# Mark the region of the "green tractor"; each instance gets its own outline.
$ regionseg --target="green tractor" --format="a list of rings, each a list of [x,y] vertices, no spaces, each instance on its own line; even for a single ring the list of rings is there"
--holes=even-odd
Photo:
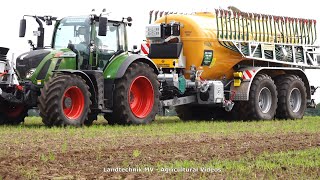
[[[118,21],[109,19],[103,15],[92,14],[87,16],[67,17],[60,20],[50,16],[28,16],[35,19],[39,26],[38,31],[33,32],[37,37],[37,46],[29,40],[32,50],[21,55],[16,60],[16,69],[11,61],[6,59],[7,48],[0,48],[0,67],[2,61],[6,64],[2,73],[0,68],[0,107],[0,124],[18,124],[24,121],[28,110],[32,108],[38,108],[44,124],[48,126],[61,126],[70,125],[74,126],[91,125],[99,114],[103,114],[109,124],[146,124],[152,121],[158,111],[159,101],[159,83],[157,79],[158,70],[155,64],[147,57],[128,50],[126,27],[131,26],[132,19],[128,17]],[[43,22],[50,26],[56,20],[53,34],[51,47],[44,47],[44,31]],[[20,29],[19,36],[24,38],[26,30],[26,21],[25,16],[20,22]]]

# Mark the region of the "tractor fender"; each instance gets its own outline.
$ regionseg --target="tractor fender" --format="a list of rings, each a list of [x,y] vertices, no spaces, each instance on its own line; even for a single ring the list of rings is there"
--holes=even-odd
[[[251,67],[247,68],[242,68],[238,70],[237,71],[237,72],[241,72],[243,73],[241,85],[239,87],[235,87],[233,83],[231,84],[230,91],[234,93],[230,93],[230,97],[233,96],[233,100],[236,101],[248,101],[249,99],[249,94],[251,85],[253,81],[253,80],[257,74],[262,73],[266,74],[272,77],[273,80],[278,76],[286,74],[293,74],[298,76],[301,78],[305,85],[307,94],[307,98],[308,102],[311,101],[311,90],[309,81],[304,71],[298,68],[294,68],[274,67]]]
[[[57,70],[53,71],[53,73],[57,73],[70,74],[75,74],[81,77],[85,80],[87,85],[89,86],[89,90],[91,94],[92,105],[93,104],[97,104],[98,100],[97,102],[96,94],[97,96],[96,90],[94,86],[94,84],[88,75],[82,71],[78,70],[72,70],[60,69],[62,70]]]
[[[147,64],[152,68],[153,68],[155,73],[158,74],[159,74],[159,71],[157,67],[151,59],[146,56],[144,56],[136,54],[131,54],[133,55],[128,56],[124,62],[123,62],[119,68],[115,78],[121,78],[125,73],[129,66],[134,62],[139,61],[143,62]]]

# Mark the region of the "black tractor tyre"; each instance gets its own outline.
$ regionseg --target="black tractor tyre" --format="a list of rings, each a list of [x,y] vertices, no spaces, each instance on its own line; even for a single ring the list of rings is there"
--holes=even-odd
[[[38,98],[39,102],[38,106],[40,111],[40,115],[44,124],[49,127],[54,126],[65,126],[69,125],[78,127],[83,125],[88,119],[88,115],[90,112],[90,106],[91,104],[89,88],[84,79],[77,75],[73,74],[55,74],[44,86],[41,90],[41,94]]]
[[[276,113],[278,97],[277,99],[277,89],[275,84],[271,77],[265,74],[257,74],[252,82],[250,89],[249,96],[249,101],[242,107],[247,110],[245,117],[249,120],[269,120],[274,119]]]
[[[287,74],[289,75],[284,75],[276,79],[276,83],[278,91],[278,106],[276,114],[276,118],[281,119],[302,119],[304,115],[307,105],[307,97],[306,88],[302,79],[295,75],[291,75]]]
[[[114,102],[113,112],[110,114],[106,114],[105,117],[108,121],[109,124],[147,124],[153,121],[158,111],[159,101],[159,83],[157,79],[157,76],[153,69],[147,64],[142,62],[133,62],[128,68],[122,78],[118,79],[115,81]]]
[[[4,105],[0,105],[0,125],[18,125],[23,122],[24,122],[25,117],[28,116],[28,109],[23,105],[18,105],[6,104]]]

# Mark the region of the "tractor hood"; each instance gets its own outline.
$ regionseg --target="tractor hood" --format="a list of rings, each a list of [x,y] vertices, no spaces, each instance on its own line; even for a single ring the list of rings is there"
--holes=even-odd
[[[19,73],[20,76],[23,80],[26,76],[26,73],[32,68],[36,68],[44,58],[45,57],[52,51],[48,50],[42,49],[40,50],[36,50],[24,53],[17,57],[16,62],[16,68]]]

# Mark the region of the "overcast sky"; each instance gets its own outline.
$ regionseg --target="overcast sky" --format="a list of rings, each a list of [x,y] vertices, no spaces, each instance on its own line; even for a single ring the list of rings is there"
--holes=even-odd
[[[40,0],[10,0],[2,3],[0,7],[0,22],[1,26],[0,35],[0,46],[8,47],[11,49],[10,54],[15,53],[16,56],[21,53],[30,50],[26,40],[31,39],[36,43],[36,38],[32,36],[32,31],[36,30],[37,26],[33,19],[27,18],[27,27],[26,38],[18,38],[19,28],[19,21],[24,14],[35,15],[53,15],[61,18],[65,16],[76,15],[85,15],[90,13],[92,9],[96,9],[97,14],[101,12],[102,8],[106,8],[108,12],[111,12],[111,16],[120,18],[130,16],[133,18],[133,25],[129,30],[129,47],[135,44],[140,44],[144,38],[144,27],[148,22],[149,10],[160,10],[178,12],[207,11],[212,11],[216,8],[220,7],[225,8],[231,5],[236,7],[243,11],[296,17],[317,19],[318,23],[318,34],[320,34],[320,30],[319,26],[320,20],[318,1],[314,0],[305,0],[301,1],[285,0],[204,0],[132,0],[128,1],[122,0],[113,1],[103,0],[84,1],[60,0],[50,1]],[[308,74],[311,83],[320,87],[320,80],[314,77],[320,76],[320,69]],[[47,37],[52,36],[50,27],[46,32]],[[51,39],[47,38],[44,45],[50,45]],[[317,102],[320,102],[320,89],[317,93]]]

